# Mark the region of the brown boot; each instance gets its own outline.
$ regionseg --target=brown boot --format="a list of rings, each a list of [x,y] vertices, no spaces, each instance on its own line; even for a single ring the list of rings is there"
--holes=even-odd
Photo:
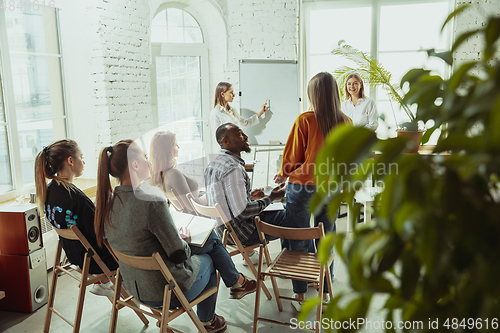
[[[204,325],[205,329],[206,329],[207,333],[220,333],[224,332],[227,328],[227,325],[225,320],[224,317],[215,314],[214,318],[210,324],[208,325]]]

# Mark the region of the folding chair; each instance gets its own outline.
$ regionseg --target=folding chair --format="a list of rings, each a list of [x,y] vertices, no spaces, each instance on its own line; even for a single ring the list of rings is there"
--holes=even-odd
[[[172,189],[172,191],[164,191],[165,195],[169,200],[177,211],[182,212],[191,213],[189,214],[197,215],[197,214],[193,206],[192,207],[189,200],[188,202],[189,206],[185,205],[185,203],[181,200],[180,196],[175,189]]]
[[[240,253],[255,277],[257,278],[257,271],[249,258],[248,253],[250,253],[261,244],[256,244],[247,246],[243,246],[241,242],[238,238],[230,223],[230,220],[226,216],[222,208],[218,203],[213,207],[204,206],[199,204],[194,201],[192,196],[189,192],[186,196],[193,206],[196,212],[200,215],[215,218],[221,218],[225,226],[225,228],[222,241],[230,256],[234,256]],[[272,299],[270,292],[263,283],[261,286],[268,299]],[[230,236],[235,245],[228,245],[228,237]]]
[[[86,290],[87,286],[91,285],[97,281],[107,278],[115,284],[115,277],[116,271],[110,271],[109,269],[96,252],[77,226],[73,225],[70,229],[63,229],[53,228],[60,237],[71,240],[79,240],[86,250],[83,266],[81,272],[77,268],[72,268],[70,263],[61,264],[61,259],[62,245],[60,239],[58,242],[52,276],[46,315],[43,332],[45,333],[49,332],[52,314],[53,312],[67,323],[73,327],[73,333],[79,333]],[[73,278],[79,282],[79,293],[74,323],[72,323],[61,315],[54,307],[55,293],[58,279],[60,274],[66,274]],[[103,272],[102,274],[90,274],[89,270],[91,259],[96,262]],[[149,323],[145,316],[139,312],[136,313],[145,325]],[[125,298],[129,296],[125,290],[120,294]]]
[[[153,308],[141,303],[141,307],[138,306],[134,303],[128,302],[134,298],[130,296],[126,299],[120,300],[119,293],[122,288],[122,276],[118,267],[113,304],[113,308],[111,318],[110,333],[115,333],[117,324],[118,310],[124,307],[129,307],[135,311],[139,311],[158,320],[160,324],[160,333],[176,331],[176,332],[183,332],[170,326],[167,324],[185,312],[186,312],[193,322],[199,332],[206,333],[206,329],[193,310],[192,307],[198,304],[213,294],[217,292],[217,287],[212,287],[204,291],[196,298],[189,303],[158,252],[153,253],[152,257],[143,257],[124,254],[112,248],[106,242],[106,245],[117,259],[124,264],[137,269],[150,270],[160,270],[167,282],[164,291],[163,305],[161,309]],[[170,309],[172,290],[181,304],[181,308]],[[140,308],[145,307],[149,310],[149,312]]]
[[[253,332],[256,333],[258,329],[258,321],[262,321],[289,326],[291,322],[282,322],[270,319],[259,317],[260,295],[260,291],[259,286],[270,276],[279,312],[283,309],[281,298],[292,301],[296,299],[289,297],[281,296],[275,278],[291,279],[304,281],[318,283],[319,287],[318,296],[322,298],[324,286],[323,286],[325,275],[327,280],[329,290],[330,298],[333,299],[331,279],[330,272],[328,268],[332,262],[333,256],[330,257],[327,265],[321,265],[316,254],[305,252],[289,251],[285,248],[277,255],[275,259],[271,262],[267,245],[265,239],[265,234],[283,239],[298,240],[319,239],[325,236],[322,222],[315,228],[290,228],[275,226],[261,221],[259,217],[256,217],[256,224],[261,242],[259,250],[259,263],[258,270],[257,289],[255,301],[254,326]],[[316,320],[321,323],[322,305],[321,302],[318,306]],[[268,267],[264,272],[263,270],[263,256],[265,253]],[[315,332],[319,333],[320,328],[316,327]]]

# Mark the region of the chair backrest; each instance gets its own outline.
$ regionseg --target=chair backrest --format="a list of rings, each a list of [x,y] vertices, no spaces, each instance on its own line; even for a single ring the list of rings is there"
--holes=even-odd
[[[165,191],[167,192],[164,192],[167,198],[177,211],[182,211],[183,209],[182,204],[178,199],[174,193],[169,191]]]
[[[76,225],[72,225],[70,229],[63,229],[53,228],[59,236],[66,239],[73,240],[78,240],[83,245],[87,252],[98,265],[106,276],[110,277],[114,275],[109,269],[89,242]]]
[[[116,259],[126,265],[137,269],[148,270],[156,270],[161,271],[168,284],[176,280],[173,277],[160,254],[158,252],[154,252],[151,257],[136,256],[125,254],[116,250],[112,248],[106,240],[104,240],[105,244]]]
[[[317,227],[309,228],[292,228],[277,226],[272,225],[260,220],[261,219],[257,216],[255,220],[261,241],[262,241],[266,238],[263,238],[265,234],[283,239],[298,240],[320,239],[324,237],[324,231],[322,222]]]
[[[156,252],[150,257],[136,256],[125,254],[116,250],[109,246],[110,250],[118,260],[126,265],[137,269],[148,270],[161,270],[160,266],[155,256]]]
[[[186,199],[183,200],[180,194],[173,188],[172,187],[172,192],[176,198],[176,199],[184,209],[188,212],[192,214],[197,215],[195,208],[192,205],[190,200],[189,199],[185,200]]]
[[[93,201],[95,201],[96,196],[97,192],[97,185],[96,185],[89,187],[83,190],[83,192],[87,197]]]
[[[78,236],[76,235],[72,229],[65,229],[53,228],[60,237],[71,240],[79,240]]]
[[[193,206],[194,210],[198,213],[204,216],[216,218],[221,218],[222,222],[226,224],[230,221],[227,217],[222,208],[217,202],[214,207],[211,207],[198,204],[194,199],[191,193],[186,194],[186,196]]]

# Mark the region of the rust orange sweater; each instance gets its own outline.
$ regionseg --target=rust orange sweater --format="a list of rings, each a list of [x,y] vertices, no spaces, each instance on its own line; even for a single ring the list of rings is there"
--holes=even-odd
[[[289,177],[288,181],[293,184],[310,185],[315,185],[314,174],[314,165],[317,152],[320,150],[324,143],[323,137],[318,127],[317,120],[314,111],[308,111],[299,115],[295,121],[288,138],[283,153],[283,157],[282,166],[280,172],[281,176]]]

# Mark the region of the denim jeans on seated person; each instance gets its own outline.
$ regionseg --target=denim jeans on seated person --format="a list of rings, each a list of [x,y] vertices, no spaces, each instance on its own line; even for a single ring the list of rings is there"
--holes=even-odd
[[[183,293],[186,298],[190,303],[193,300],[206,289],[217,286],[217,277],[212,260],[209,255],[205,254],[198,255],[200,262],[200,269],[195,281],[189,290]],[[215,315],[216,299],[217,294],[213,294],[198,304],[196,309],[198,317],[202,322],[207,322],[213,319]],[[172,309],[182,306],[173,292],[170,307]],[[142,303],[155,308],[160,308],[163,306],[163,302],[157,302],[141,301]]]
[[[316,192],[316,186],[312,185],[306,185],[294,184],[289,182],[287,186],[286,195],[286,223],[288,227],[299,228],[310,228],[310,218],[309,203],[311,198]],[[282,240],[282,248],[286,248],[291,251],[295,251],[316,253],[316,247],[319,241],[305,240]],[[325,233],[331,232],[335,232],[335,217],[332,222],[328,217],[327,210],[325,206],[318,215],[314,217],[314,226],[317,227],[322,221]],[[303,281],[292,280],[293,290],[296,293],[305,293],[307,290],[307,282]],[[328,293],[328,285],[325,279],[324,292]],[[333,276],[333,261],[330,267],[330,275]]]
[[[286,209],[281,211],[275,211],[263,212],[259,214],[261,221],[277,226],[288,227],[286,219]],[[246,242],[242,242],[242,245],[248,246],[260,243],[260,238],[258,234],[257,228],[256,227]],[[266,234],[266,240],[271,241],[277,239],[277,237],[270,236]]]
[[[216,271],[218,271],[226,287],[231,287],[236,284],[239,278],[240,274],[236,268],[232,259],[223,244],[221,240],[214,231],[212,231],[205,243],[203,247],[199,247],[191,245],[191,253],[199,255],[202,254],[206,254],[210,256]]]

